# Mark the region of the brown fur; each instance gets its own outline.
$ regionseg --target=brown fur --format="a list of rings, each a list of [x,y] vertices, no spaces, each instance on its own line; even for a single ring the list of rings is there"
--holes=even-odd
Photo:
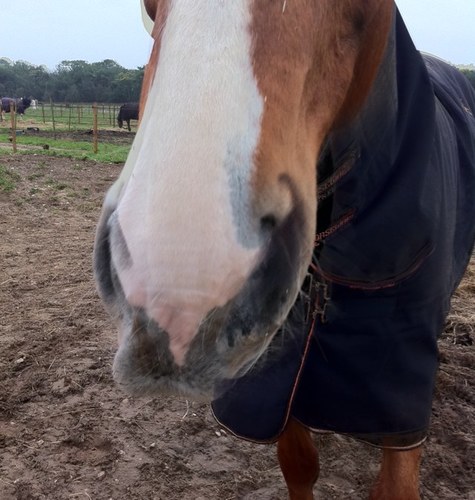
[[[323,140],[333,126],[348,120],[361,106],[370,89],[383,55],[393,11],[393,2],[388,0],[342,0],[338,2],[299,0],[285,3],[272,0],[255,1],[251,30],[254,41],[253,62],[259,88],[266,100],[261,139],[256,161],[255,191],[259,193],[260,205],[275,197],[277,180],[281,174],[290,170],[305,190],[302,195],[305,200],[315,199],[315,163]]]
[[[360,48],[353,72],[353,76],[351,84],[342,107],[337,117],[334,122],[333,126],[343,125],[351,119],[358,112],[365,100],[369,92],[384,54],[387,43],[388,34],[390,27],[393,14],[392,2],[381,1],[376,5],[372,5],[374,2],[367,2],[364,8],[370,10],[361,35]]]
[[[153,48],[148,63],[145,68],[144,76],[142,84],[139,109],[144,110],[146,103],[149,90],[152,84],[159,58],[160,50],[160,44],[162,32],[166,21],[169,5],[169,0],[144,0],[144,5],[149,16],[154,22],[154,27],[152,32],[152,36],[154,40]],[[139,117],[139,121],[140,121],[142,113],[141,110]]]
[[[370,495],[370,500],[420,500],[419,487],[419,481],[420,463],[423,449],[419,447],[414,449],[406,451],[401,451],[385,449],[383,453],[381,468],[377,481]]]
[[[279,463],[285,479],[289,492],[290,500],[309,500],[313,499],[312,491],[319,474],[319,462],[318,453],[311,436],[310,432],[296,420],[290,419],[286,428],[280,437],[278,443],[278,455]]]
[[[316,161],[325,138],[332,128],[349,120],[361,106],[369,92],[383,55],[395,4],[389,0],[354,0],[326,1],[294,0],[285,3],[273,0],[261,0],[253,4],[251,31],[253,46],[252,60],[259,89],[265,100],[260,141],[255,157],[253,209],[257,218],[273,213],[277,224],[289,214],[295,203],[299,203],[305,215],[301,237],[304,242],[302,260],[310,259],[315,231],[316,195]],[[281,179],[289,173],[297,192],[293,199]]]
[[[313,500],[313,486],[318,478],[319,470],[318,451],[308,430],[296,420],[290,419],[278,442],[278,458],[289,492],[290,500]],[[410,450],[402,451],[386,449],[382,451],[382,460],[379,475],[370,494],[370,500],[419,500],[419,475],[422,447]]]

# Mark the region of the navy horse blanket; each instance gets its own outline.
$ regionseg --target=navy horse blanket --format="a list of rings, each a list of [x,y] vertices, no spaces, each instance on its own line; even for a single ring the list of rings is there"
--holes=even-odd
[[[19,114],[23,115],[25,111],[31,104],[31,99],[25,98],[20,98],[16,99],[7,97],[3,97],[0,101],[1,107],[1,112],[9,113],[15,104],[15,111]]]
[[[418,446],[425,438],[429,424],[438,357],[437,341],[450,306],[450,298],[461,279],[472,253],[475,236],[475,92],[462,74],[439,59],[420,54],[415,48],[398,12],[379,73],[363,109],[349,126],[331,134],[318,162],[318,200],[317,235],[311,276],[282,330],[277,334],[268,352],[246,376],[222,384],[212,405],[214,415],[222,425],[238,436],[260,442],[277,440],[291,415],[309,428],[346,434],[378,446],[402,449]]]

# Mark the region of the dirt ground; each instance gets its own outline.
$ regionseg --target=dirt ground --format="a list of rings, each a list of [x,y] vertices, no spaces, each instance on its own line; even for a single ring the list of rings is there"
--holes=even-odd
[[[120,170],[120,166],[37,156],[1,156],[0,163],[11,172],[17,188],[7,193],[0,193],[0,500],[59,499],[181,499],[285,499],[286,491],[275,456],[275,446],[246,443],[227,434],[214,421],[207,406],[180,399],[135,400],[118,391],[110,376],[116,335],[95,293],[91,270],[91,256],[94,231],[103,195]],[[433,411],[433,422],[423,461],[422,488],[424,499],[475,499],[475,265],[473,261],[440,343],[441,365]],[[380,451],[338,436],[317,436],[322,466],[321,477],[315,492],[320,499],[364,499],[376,473]]]

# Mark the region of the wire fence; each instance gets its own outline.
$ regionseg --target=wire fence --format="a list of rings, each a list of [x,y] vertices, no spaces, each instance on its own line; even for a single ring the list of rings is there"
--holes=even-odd
[[[92,128],[94,123],[94,115],[97,114],[97,126],[100,128],[112,128],[117,126],[117,117],[120,105],[108,104],[69,104],[39,103],[35,109],[29,108],[27,111],[28,117],[46,125],[50,124],[58,129],[61,128],[69,130],[67,131]]]
[[[12,146],[13,152],[17,152],[17,135],[24,130],[39,130],[52,133],[55,140],[57,135],[77,131],[90,133],[95,153],[99,139],[99,131],[118,129],[117,117],[121,104],[101,104],[97,103],[73,104],[41,103],[32,104],[22,116],[18,113],[15,105],[11,105],[11,112],[4,114],[0,123],[0,133],[2,128],[8,130],[10,135],[9,140]],[[137,121],[131,121],[131,130],[135,132]]]

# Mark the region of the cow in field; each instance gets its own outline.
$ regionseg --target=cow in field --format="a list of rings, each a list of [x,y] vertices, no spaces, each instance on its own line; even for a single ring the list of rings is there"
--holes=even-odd
[[[4,113],[9,113],[11,110],[13,105],[15,106],[16,114],[23,115],[27,108],[30,107],[31,99],[25,97],[17,98],[3,97],[1,100],[1,110],[0,119],[3,120],[4,118]]]
[[[119,128],[123,128],[123,123],[126,122],[127,124],[128,131],[131,131],[130,120],[138,120],[139,114],[139,103],[126,103],[121,106],[117,118]]]

